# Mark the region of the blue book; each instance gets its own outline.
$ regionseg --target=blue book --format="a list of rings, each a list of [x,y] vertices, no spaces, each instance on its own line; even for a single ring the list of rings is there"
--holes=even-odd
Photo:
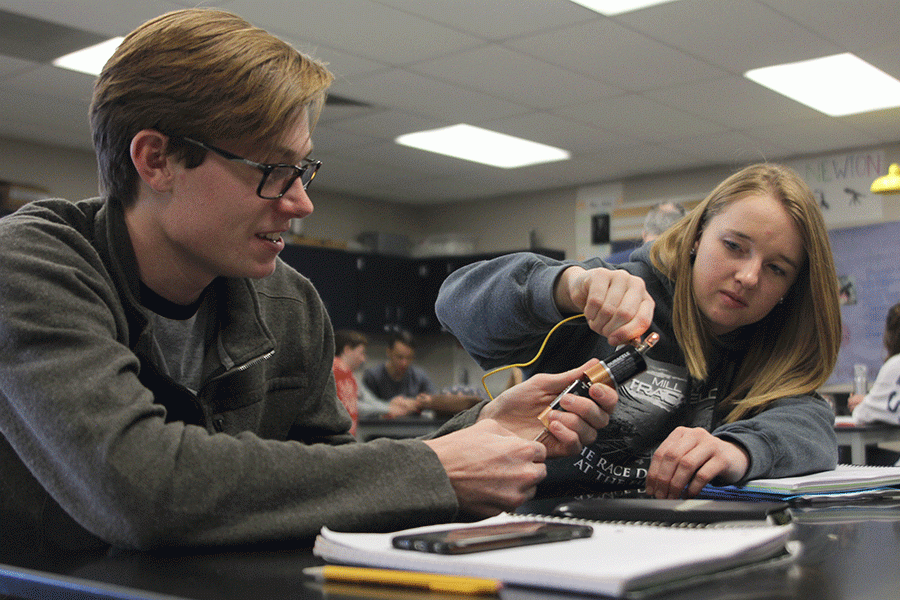
[[[808,502],[855,501],[900,495],[900,467],[892,467],[840,464],[833,470],[792,477],[756,479],[739,486],[732,485],[724,486],[706,485],[698,497],[716,499],[768,501],[777,500],[793,502]]]

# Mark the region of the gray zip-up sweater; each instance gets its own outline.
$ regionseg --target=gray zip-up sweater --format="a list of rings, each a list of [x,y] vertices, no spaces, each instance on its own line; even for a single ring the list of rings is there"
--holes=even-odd
[[[612,414],[610,424],[598,432],[598,440],[585,448],[579,457],[548,461],[548,476],[540,488],[541,495],[563,495],[585,491],[642,487],[653,451],[676,426],[702,427],[745,448],[751,461],[744,479],[787,476],[834,468],[837,460],[837,443],[833,428],[834,412],[819,396],[785,397],[771,403],[764,411],[733,423],[723,422],[727,412],[720,403],[729,393],[749,336],[749,328],[719,339],[709,367],[710,378],[699,382],[688,375],[683,355],[675,338],[671,320],[673,283],[649,263],[649,245],[638,250],[622,268],[643,279],[656,304],[651,330],[660,334],[660,341],[646,353],[648,370],[619,387],[619,402]],[[553,289],[559,274],[569,266],[617,268],[596,259],[580,263],[557,261],[531,253],[519,253],[466,266],[452,273],[442,285],[436,307],[438,319],[485,369],[532,360],[551,328],[563,319],[554,302]],[[530,367],[530,372],[558,372],[576,367],[592,357],[606,358],[615,351],[581,319],[561,326],[548,341],[541,358]]]
[[[61,200],[38,201],[0,220],[0,530],[0,553],[55,551],[107,546],[146,549],[164,546],[208,546],[311,539],[323,525],[340,530],[391,530],[455,518],[458,501],[437,456],[420,440],[379,440],[360,444],[347,434],[351,420],[336,397],[333,375],[333,332],[323,305],[310,282],[280,260],[273,276],[258,280],[220,278],[211,285],[206,302],[218,332],[205,354],[201,388],[196,396],[160,373],[151,361],[149,320],[138,300],[138,271],[119,203],[95,199],[74,203]],[[457,428],[475,419],[472,412],[447,428]]]

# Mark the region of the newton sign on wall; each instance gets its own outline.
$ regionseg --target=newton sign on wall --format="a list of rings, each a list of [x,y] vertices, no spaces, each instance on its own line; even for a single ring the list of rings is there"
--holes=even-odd
[[[888,172],[888,165],[883,151],[860,151],[855,153],[838,154],[787,162],[786,164],[796,170],[811,188],[820,206],[827,226],[832,227],[871,223],[883,220],[883,207],[881,195],[870,192],[870,187],[873,180]]]

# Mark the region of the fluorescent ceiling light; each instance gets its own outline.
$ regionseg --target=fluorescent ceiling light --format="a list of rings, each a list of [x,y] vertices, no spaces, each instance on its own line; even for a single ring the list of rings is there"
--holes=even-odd
[[[820,58],[751,70],[745,73],[746,77],[766,87],[830,116],[842,116],[900,106],[900,81],[894,78],[850,53],[844,53]]]
[[[568,159],[571,153],[561,149],[465,124],[458,124],[451,126],[401,135],[394,140],[399,144],[466,160],[501,168],[513,168]]]
[[[606,16],[611,16],[629,12],[655,5],[668,3],[676,0],[570,0],[577,4]]]
[[[123,37],[115,37],[95,45],[71,53],[58,58],[52,61],[53,65],[59,67],[95,76],[99,75],[106,62],[123,40]]]

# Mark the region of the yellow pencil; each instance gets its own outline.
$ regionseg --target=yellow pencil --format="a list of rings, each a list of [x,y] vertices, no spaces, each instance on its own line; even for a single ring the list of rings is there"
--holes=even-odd
[[[502,587],[502,583],[497,580],[397,570],[355,567],[339,565],[326,565],[322,567],[312,567],[304,569],[303,573],[320,581],[335,581],[410,587],[445,592],[474,595],[496,594]]]

